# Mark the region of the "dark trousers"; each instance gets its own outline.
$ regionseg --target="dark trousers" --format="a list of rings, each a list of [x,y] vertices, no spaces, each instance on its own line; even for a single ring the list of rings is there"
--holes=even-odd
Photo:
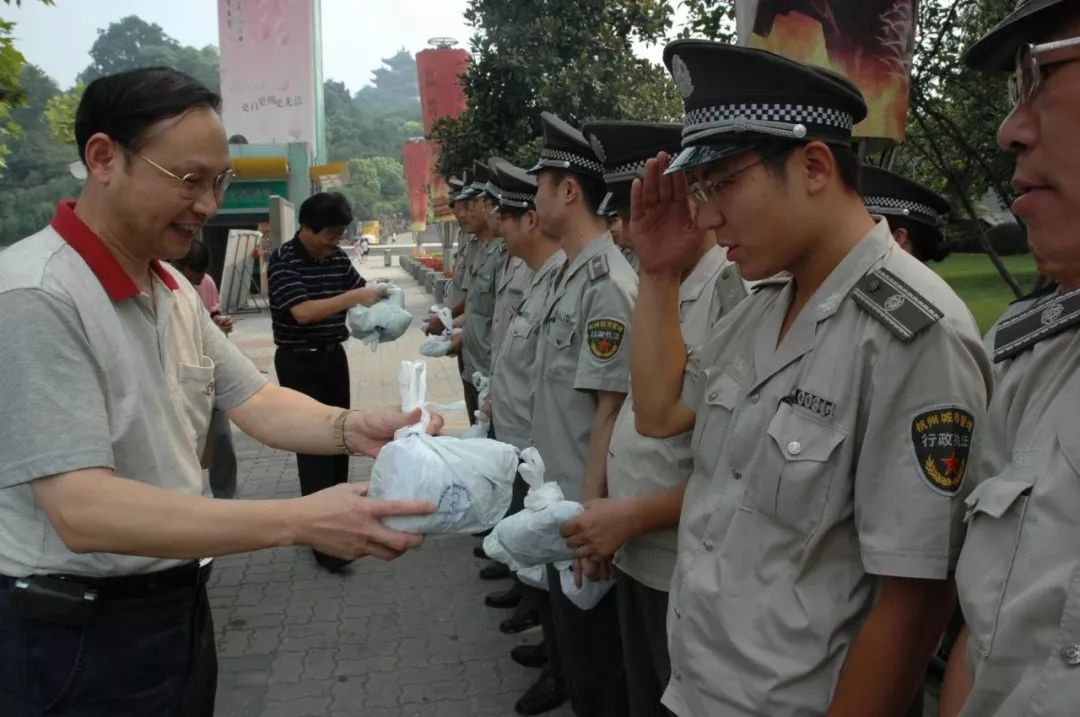
[[[671,673],[666,627],[668,593],[650,588],[620,570],[616,570],[618,611],[631,717],[668,717],[672,714],[661,703],[661,698],[667,686]]]
[[[577,717],[624,717],[629,713],[626,680],[622,653],[617,610],[617,588],[613,588],[592,610],[581,611],[563,595],[558,571],[548,564],[547,571],[554,629],[562,670],[562,675],[566,681],[574,712]]]
[[[274,362],[280,385],[301,392],[326,405],[350,408],[350,381],[347,357],[341,344],[323,349],[308,351],[280,348],[276,351]],[[348,481],[349,459],[347,455],[325,456],[297,454],[297,463],[301,494],[307,495]],[[317,561],[333,569],[349,562],[313,550]]]
[[[232,436],[231,422],[225,412],[215,409],[212,414],[208,440],[213,442],[212,449],[212,459],[209,471],[209,484],[214,498],[226,498],[230,499],[235,497],[237,486],[237,461]]]
[[[138,599],[102,600],[87,624],[77,627],[29,619],[13,614],[9,588],[0,589],[0,715],[7,717],[38,717],[45,714],[66,717],[212,717],[218,676],[211,611],[204,586],[193,585]]]
[[[462,379],[464,399],[470,425],[475,425],[477,421],[475,412],[479,409],[478,392],[470,379]],[[464,375],[464,362],[462,354],[458,354],[457,358],[459,375]]]

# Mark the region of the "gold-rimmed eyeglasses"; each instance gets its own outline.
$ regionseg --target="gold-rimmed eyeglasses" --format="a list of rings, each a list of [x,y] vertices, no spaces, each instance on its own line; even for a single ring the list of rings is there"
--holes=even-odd
[[[205,177],[193,172],[180,176],[163,167],[140,152],[134,152],[137,156],[164,174],[177,182],[180,187],[181,194],[185,199],[194,200],[208,192],[212,192],[216,202],[220,206],[235,175],[232,169],[228,169],[213,177]]]

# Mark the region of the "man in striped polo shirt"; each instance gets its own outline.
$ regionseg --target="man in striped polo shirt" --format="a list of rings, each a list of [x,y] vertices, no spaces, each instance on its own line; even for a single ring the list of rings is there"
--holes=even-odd
[[[300,228],[295,237],[272,252],[269,265],[269,291],[274,340],[278,348],[275,355],[275,367],[280,385],[296,390],[328,405],[350,408],[350,385],[348,363],[342,344],[349,336],[345,323],[347,309],[357,305],[371,306],[383,297],[382,289],[368,288],[339,244],[353,217],[349,203],[341,193],[318,193],[301,204],[299,215]],[[348,481],[348,455],[323,456],[296,454],[302,496]],[[313,550],[317,563],[333,572],[346,565],[348,561]]]

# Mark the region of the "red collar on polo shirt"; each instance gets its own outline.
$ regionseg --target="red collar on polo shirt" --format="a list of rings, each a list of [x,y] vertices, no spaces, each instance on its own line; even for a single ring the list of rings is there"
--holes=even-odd
[[[127,274],[102,241],[74,212],[75,201],[65,200],[58,204],[51,226],[82,258],[95,275],[113,302],[120,302],[136,296],[139,292],[137,285]],[[180,288],[174,277],[156,259],[151,261],[151,269],[172,292]]]

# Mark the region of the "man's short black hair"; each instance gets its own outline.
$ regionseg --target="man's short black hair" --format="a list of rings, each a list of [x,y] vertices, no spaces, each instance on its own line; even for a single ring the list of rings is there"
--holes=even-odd
[[[152,67],[127,71],[99,78],[87,86],[77,109],[74,128],[80,159],[85,162],[85,149],[88,141],[94,134],[103,133],[129,151],[139,150],[147,130],[160,121],[179,116],[193,109],[205,107],[217,111],[221,103],[220,96],[189,75],[167,67]]]
[[[894,230],[902,228],[907,231],[912,255],[920,261],[924,263],[933,261],[940,262],[947,258],[951,252],[942,235],[922,222],[912,220],[905,217],[887,216],[889,227]]]
[[[783,174],[786,168],[787,161],[791,155],[797,148],[806,146],[806,142],[783,140],[778,140],[757,145],[756,153],[763,158],[763,165],[770,171],[776,174]],[[858,191],[860,184],[861,164],[855,151],[848,146],[831,143],[827,145],[833,153],[841,180],[845,187],[853,191]]]
[[[342,194],[337,192],[329,193],[315,193],[301,204],[298,217],[299,224],[315,233],[319,232],[328,227],[346,227],[353,222],[353,214],[348,199]]]
[[[197,274],[203,274],[207,271],[210,261],[210,257],[208,249],[204,243],[199,239],[195,239],[192,243],[187,254],[182,258],[176,261],[175,266],[180,269],[185,269]]]
[[[542,173],[550,173],[555,184],[560,184],[566,179],[573,179],[579,186],[587,208],[591,213],[595,215],[607,192],[606,184],[603,179],[591,177],[575,172],[567,170],[543,168]]]

